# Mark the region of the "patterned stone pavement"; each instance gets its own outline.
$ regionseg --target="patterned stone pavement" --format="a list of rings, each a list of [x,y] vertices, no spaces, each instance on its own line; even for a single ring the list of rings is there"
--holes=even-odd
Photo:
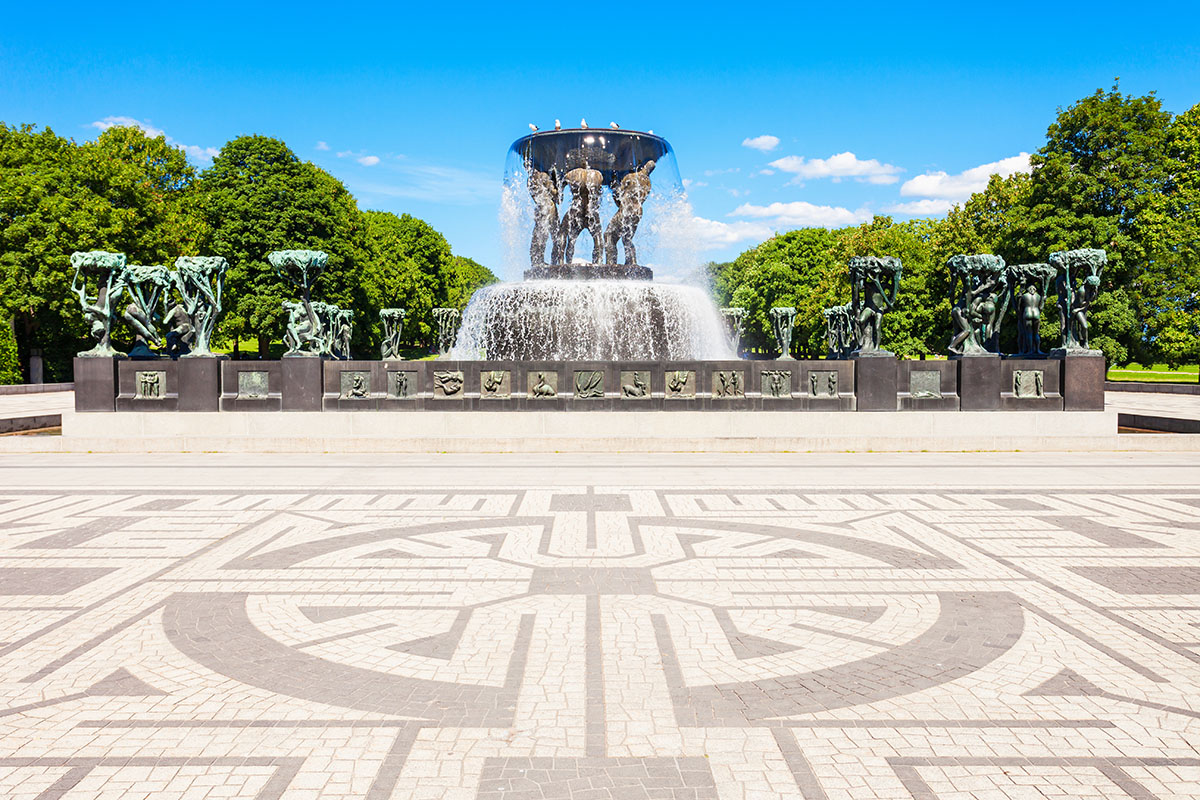
[[[516,488],[126,490],[115,481],[111,489],[0,490],[0,797],[18,800],[105,798],[486,798],[490,800],[697,798],[1187,798],[1200,793],[1200,490],[1165,488],[1042,491],[651,488],[610,485]]]

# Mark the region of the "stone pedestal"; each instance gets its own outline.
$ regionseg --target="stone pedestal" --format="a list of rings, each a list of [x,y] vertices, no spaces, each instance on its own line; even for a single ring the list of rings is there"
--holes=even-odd
[[[282,411],[321,411],[323,395],[323,360],[318,357],[286,357],[281,359],[282,387]]]
[[[1061,386],[1065,411],[1104,411],[1104,385],[1106,370],[1106,360],[1099,351],[1087,351],[1079,353],[1067,353],[1062,357]]]
[[[181,358],[176,362],[178,375],[178,410],[192,412],[214,412],[219,410],[220,388],[220,359],[216,357],[196,357],[194,358]]]
[[[959,411],[959,399],[957,386],[958,366],[955,362],[939,360],[902,360],[897,363],[899,408],[905,411]]]
[[[855,386],[857,398],[857,411],[898,411],[897,359],[892,355],[886,356],[860,356],[855,358]]]
[[[117,382],[117,360],[110,358],[83,358],[75,357],[73,364],[75,391],[74,389],[75,408],[76,412],[113,412],[116,408]]]
[[[1056,359],[1007,357],[1002,360],[1000,409],[1019,411],[1033,410],[1042,411],[1063,411],[1063,399],[1059,391],[1061,380],[1061,361]]]
[[[117,365],[117,386],[116,411],[121,411],[171,412],[179,410],[179,373],[178,364],[166,358],[121,360]]]
[[[958,366],[958,380],[960,403],[960,409],[964,411],[994,411],[1000,409],[1001,379],[1001,358],[997,355],[989,354],[976,356],[966,356],[956,359]]]
[[[282,404],[281,393],[282,377],[281,362],[264,360],[221,360],[219,367],[221,374],[220,411],[276,412],[281,410]]]

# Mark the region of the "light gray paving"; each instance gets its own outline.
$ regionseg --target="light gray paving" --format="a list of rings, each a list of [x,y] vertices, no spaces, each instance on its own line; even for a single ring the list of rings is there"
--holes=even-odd
[[[0,798],[432,798],[541,799],[862,798],[1195,797],[1200,774],[1200,486],[1194,459],[1148,454],[1103,457],[981,454],[912,456],[337,457],[0,457]]]

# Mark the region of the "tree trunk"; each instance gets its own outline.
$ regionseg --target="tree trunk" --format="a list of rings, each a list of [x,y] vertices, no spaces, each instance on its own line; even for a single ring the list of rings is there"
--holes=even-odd
[[[269,358],[270,337],[268,335],[260,334],[258,336],[258,342],[259,358],[264,359]]]

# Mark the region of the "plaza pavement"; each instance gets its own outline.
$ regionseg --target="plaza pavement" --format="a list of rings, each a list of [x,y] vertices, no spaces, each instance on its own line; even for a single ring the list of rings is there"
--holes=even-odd
[[[1192,798],[1200,783],[1200,460],[1189,454],[1007,454],[687,455],[0,455],[0,798],[105,798],[482,798],[488,800],[682,798]]]

